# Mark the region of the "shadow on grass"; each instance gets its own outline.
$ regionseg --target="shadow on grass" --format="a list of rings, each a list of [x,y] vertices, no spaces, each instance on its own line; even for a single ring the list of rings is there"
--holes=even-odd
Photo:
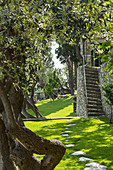
[[[83,151],[87,154],[84,156],[90,158],[99,163],[108,166],[107,170],[109,170],[113,169],[113,124],[109,124],[109,120],[104,117],[100,117],[102,118],[83,118],[73,119],[71,122],[67,121],[62,122],[61,120],[57,122],[51,120],[51,121],[47,123],[47,122],[44,123],[39,130],[35,130],[35,131],[38,135],[48,139],[56,139],[61,141],[65,144],[75,144],[75,146],[74,147],[70,147],[66,149],[66,152],[61,162],[56,169],[61,169],[63,170],[72,167],[71,169],[76,169],[80,170],[84,169],[87,162],[83,162],[79,161],[79,158],[83,156],[81,155],[77,156],[71,154],[77,151]],[[62,131],[64,131],[67,124],[77,124],[73,126],[70,126],[68,130],[73,131],[73,132],[68,134],[72,137],[67,140],[69,141],[65,141],[66,137],[62,137]]]
[[[71,112],[67,117],[76,117],[77,116],[75,112]]]
[[[53,121],[53,124],[50,123],[49,125],[49,121],[47,125],[46,126],[46,122],[44,127],[43,125],[43,130],[41,127],[41,131],[39,130],[35,131],[35,133],[45,138],[49,138],[47,137],[51,138],[51,136],[55,136],[55,139],[56,139],[60,140],[61,138],[62,132],[65,128],[67,124],[68,123],[55,123],[54,125],[54,121],[55,120],[51,120],[51,123]],[[59,137],[56,138],[57,135]],[[63,136],[62,138],[64,138]]]
[[[56,99],[58,100],[47,102],[49,103],[44,103],[38,106],[37,106],[40,112],[43,116],[46,116],[52,113],[54,113],[62,109],[65,109],[63,108],[70,106],[68,105],[72,105],[72,99],[68,99],[68,97],[66,97],[62,99]]]
[[[109,167],[106,169],[113,169],[113,125],[108,123],[110,121],[106,118],[102,118],[93,119],[89,118],[81,119],[73,121],[75,123],[77,123],[76,126],[70,128],[69,130],[73,130],[73,133],[69,135],[72,137],[69,139],[68,143],[73,143],[76,145],[72,148],[67,148],[67,153],[69,157],[70,154],[70,158],[72,161],[72,167],[73,165],[73,161],[78,157],[78,159],[79,161],[79,157],[83,157],[82,156],[75,156],[71,155],[72,152],[79,151],[83,150],[86,154],[85,157],[91,158],[100,163]],[[67,158],[66,154],[64,158],[65,162]],[[80,164],[82,163],[77,161],[78,163]],[[83,162],[82,164],[84,164]]]

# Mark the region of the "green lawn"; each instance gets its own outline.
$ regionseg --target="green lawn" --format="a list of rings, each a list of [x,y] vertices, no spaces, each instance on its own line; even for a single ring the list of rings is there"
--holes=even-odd
[[[55,169],[56,170],[65,170],[69,169],[74,170],[82,170],[85,168],[85,164],[89,162],[83,162],[79,161],[79,156],[74,156],[70,154],[76,151],[82,151],[86,152],[85,158],[86,157],[91,158],[95,161],[103,165],[106,165],[108,170],[109,170],[113,169],[113,125],[109,124],[109,120],[106,118],[100,117],[102,118],[79,118],[73,119],[70,123],[70,119],[55,120],[47,121],[29,122],[25,122],[26,126],[33,131],[39,135],[48,139],[56,139],[61,141],[65,144],[75,144],[75,146],[66,149],[66,153],[63,158],[61,162],[59,164]],[[37,103],[37,106],[42,114],[46,117],[50,118],[57,117],[75,116],[75,113],[73,113],[73,109],[71,96],[67,96],[67,97],[60,99],[58,99],[53,102],[49,100],[44,100]],[[66,138],[62,136],[62,131],[64,131],[66,126],[71,123],[75,123],[77,124],[68,128],[74,132],[69,134],[71,138],[70,137],[68,142],[65,141]],[[35,155],[40,158],[42,157],[37,155]]]

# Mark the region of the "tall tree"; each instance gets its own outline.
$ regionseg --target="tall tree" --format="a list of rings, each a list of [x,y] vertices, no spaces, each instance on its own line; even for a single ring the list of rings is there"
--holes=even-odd
[[[88,40],[93,42],[98,39],[101,35],[102,32],[107,32],[101,28],[103,28],[103,25],[107,26],[107,20],[109,20],[111,15],[111,12],[109,13],[110,1],[102,0],[99,1],[95,0],[86,0],[76,1],[78,0],[71,1],[67,1],[69,0],[63,1],[63,0],[59,2],[53,1],[52,2],[52,7],[54,15],[53,14],[53,19],[54,19],[56,23],[54,26],[56,37],[57,41],[59,39],[67,42],[67,41],[71,43],[71,42],[75,44],[76,51],[76,55],[79,60],[82,60],[82,58],[80,54],[79,44],[79,40],[83,38],[88,39]],[[109,30],[108,28],[108,30],[107,33]]]
[[[55,53],[57,54],[57,58],[62,62],[60,63],[66,63],[68,67],[69,77],[69,84],[72,96],[74,94],[74,90],[73,75],[73,63],[77,63],[78,61],[77,57],[76,56],[76,52],[75,45],[73,44],[69,44],[68,42],[66,43],[61,43],[60,41],[59,46],[56,50]]]

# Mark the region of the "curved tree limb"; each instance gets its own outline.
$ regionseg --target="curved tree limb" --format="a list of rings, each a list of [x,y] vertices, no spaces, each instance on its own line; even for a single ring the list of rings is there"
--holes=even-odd
[[[33,100],[30,100],[28,96],[24,99],[24,101],[28,106],[32,111],[33,109],[33,111],[35,114],[37,118],[44,118],[40,113],[38,109],[32,101]]]
[[[25,117],[26,118],[35,118],[35,117],[31,115],[27,112],[26,107],[25,101],[23,102],[22,113]]]
[[[16,170],[16,167],[13,161],[11,160],[10,155],[10,150],[9,146],[8,139],[5,128],[4,122],[0,119],[0,150],[2,155],[3,165],[3,169],[8,170]]]
[[[46,155],[41,162],[41,166],[40,170],[44,170],[43,169],[47,170],[51,170],[55,168],[62,158],[65,152],[65,147],[60,141],[54,140],[48,140],[37,135],[25,127],[26,126],[19,125],[14,116],[14,111],[9,100],[2,83],[0,85],[0,96],[4,106],[5,112],[3,112],[5,118],[5,122],[4,120],[7,129],[10,135],[13,135],[16,140],[20,143],[30,152],[42,155]]]

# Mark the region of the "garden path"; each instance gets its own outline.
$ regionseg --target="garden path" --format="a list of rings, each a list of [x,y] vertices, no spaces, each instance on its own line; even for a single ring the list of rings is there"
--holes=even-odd
[[[77,156],[79,155],[80,157],[79,156],[79,161],[87,161],[88,162],[89,160],[89,163],[87,163],[85,164],[86,168],[85,166],[84,170],[106,170],[107,168],[107,166],[99,164],[100,163],[94,162],[92,161],[94,160],[86,157],[84,157],[82,156],[87,154],[86,153],[82,151],[76,151],[70,155]],[[71,138],[69,134],[73,132],[74,131],[72,131],[68,129],[72,126],[76,126],[76,124],[71,123],[72,118],[69,123],[65,128],[65,131],[62,131],[62,136],[63,136],[67,139],[64,141],[68,141],[69,139],[70,138]],[[66,147],[73,147],[76,145],[72,143],[73,144],[69,143],[71,144],[67,144]]]

